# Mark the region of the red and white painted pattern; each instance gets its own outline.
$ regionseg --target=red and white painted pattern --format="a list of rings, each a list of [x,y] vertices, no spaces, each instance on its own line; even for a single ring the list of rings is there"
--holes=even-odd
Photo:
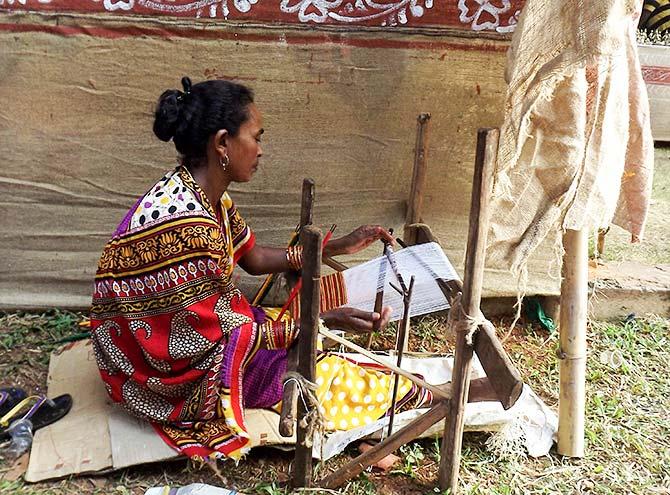
[[[467,30],[505,33],[513,31],[525,0],[301,0],[0,0],[0,12],[21,10],[56,12],[101,13],[109,12],[118,15],[158,15],[199,18],[219,18],[225,20],[253,21],[271,23],[380,26],[390,28],[398,26],[429,27],[449,27]]]
[[[643,77],[647,85],[653,85],[670,86],[670,66],[642,66],[642,71]],[[670,51],[670,48],[667,49]]]

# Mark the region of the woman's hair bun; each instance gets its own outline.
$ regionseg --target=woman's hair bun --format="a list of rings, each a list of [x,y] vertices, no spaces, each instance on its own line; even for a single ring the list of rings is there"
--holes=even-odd
[[[189,77],[185,76],[180,80],[183,87],[183,92],[175,89],[165,91],[160,97],[156,109],[153,130],[156,136],[163,141],[167,142],[174,138],[179,122],[180,116],[180,112],[186,97],[190,95],[192,88],[192,82]]]
[[[166,142],[171,140],[175,135],[178,124],[180,111],[183,95],[184,94],[180,91],[174,89],[165,91],[160,97],[155,112],[155,118],[153,128],[154,134],[161,140]]]
[[[191,79],[189,77],[185,76],[183,77],[182,77],[181,81],[185,95],[189,95],[191,93],[192,83]]]

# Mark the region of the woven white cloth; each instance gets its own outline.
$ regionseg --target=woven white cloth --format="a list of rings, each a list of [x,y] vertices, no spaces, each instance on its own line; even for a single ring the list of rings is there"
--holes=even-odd
[[[499,145],[488,247],[488,261],[491,266],[510,269],[521,274],[529,256],[545,238],[559,246],[563,230],[604,227],[613,222],[630,232],[634,242],[642,237],[651,190],[653,167],[653,147],[649,119],[649,105],[638,59],[635,35],[641,4],[639,0],[562,0],[558,2],[527,0],[508,52],[506,108]]]

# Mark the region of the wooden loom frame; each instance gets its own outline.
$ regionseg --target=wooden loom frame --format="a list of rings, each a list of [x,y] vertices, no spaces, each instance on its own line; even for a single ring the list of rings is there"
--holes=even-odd
[[[442,490],[449,489],[453,495],[457,490],[464,421],[464,410],[469,391],[472,356],[476,353],[487,375],[491,387],[504,408],[509,409],[520,396],[523,385],[519,374],[497,339],[493,325],[486,321],[477,326],[470,345],[465,331],[457,331],[451,390],[443,393],[430,410],[367,451],[317,483],[324,488],[336,488],[446,417],[444,435],[442,440],[439,485]],[[461,293],[461,306],[465,317],[481,319],[480,307],[490,200],[499,134],[498,129],[480,129],[478,133],[463,284],[457,281],[438,281],[438,285],[452,304]],[[314,382],[319,309],[319,285],[321,261],[321,231],[311,226],[314,195],[314,182],[306,178],[303,189],[300,242],[304,248],[303,288],[301,292],[301,340],[289,352],[288,369],[296,369],[307,380]],[[298,424],[295,460],[292,475],[293,488],[312,486],[312,446],[305,446],[306,428],[300,421],[307,412],[302,402],[298,403],[296,386],[293,381],[286,383],[283,399],[287,407],[283,408],[280,420],[280,432],[287,437],[292,433],[294,423]],[[433,240],[428,228],[419,224],[422,192],[426,166],[425,153],[426,124],[430,115],[423,114],[418,117],[418,127],[414,169],[405,235],[414,244]]]

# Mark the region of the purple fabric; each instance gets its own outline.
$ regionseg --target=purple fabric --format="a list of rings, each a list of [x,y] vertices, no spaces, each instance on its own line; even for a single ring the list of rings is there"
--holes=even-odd
[[[243,404],[245,408],[270,408],[279,402],[282,397],[282,378],[286,370],[287,353],[286,349],[274,350],[260,349],[248,363],[244,372],[242,393],[243,397]],[[232,361],[233,352],[240,330],[236,329],[232,333],[229,342],[224,351],[224,363]],[[262,324],[268,319],[261,308],[251,307],[257,324]],[[224,372],[222,378],[225,387],[230,385],[230,369],[224,366]]]
[[[133,214],[136,210],[143,198],[139,198],[136,202],[134,206],[127,212],[125,216],[121,222],[117,227],[113,235],[116,236],[120,235],[124,233],[128,230]]]
[[[281,400],[283,387],[282,378],[286,370],[287,357],[287,353],[285,349],[277,350],[268,350],[260,349],[248,365],[243,378],[243,399],[244,407],[251,408],[268,408],[273,406]]]

